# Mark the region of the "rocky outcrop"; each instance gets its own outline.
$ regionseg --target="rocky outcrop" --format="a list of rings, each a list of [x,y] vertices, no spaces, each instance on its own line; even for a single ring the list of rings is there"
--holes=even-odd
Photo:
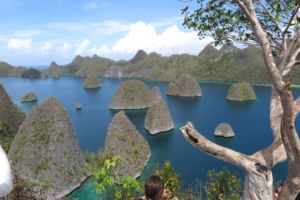
[[[170,130],[174,128],[174,124],[169,110],[167,106],[162,99],[157,101],[148,109],[148,111],[145,119],[145,123],[144,125],[145,129],[149,131],[152,134],[156,134],[161,132],[165,132]]]
[[[0,142],[4,149],[7,153],[13,140],[18,130],[18,129],[25,117],[25,114],[20,110],[18,108],[11,100],[9,96],[3,86],[0,83]]]
[[[29,68],[28,70],[24,71],[21,75],[22,78],[27,78],[32,79],[41,78],[41,71],[38,70],[33,68]]]
[[[163,98],[162,98],[160,90],[158,86],[153,87],[150,91],[151,97],[151,105],[152,105],[160,101],[163,101]]]
[[[226,100],[237,101],[245,101],[254,100],[256,99],[256,95],[253,88],[249,83],[244,82],[242,83],[236,83],[231,86],[229,90],[226,98],[228,99]]]
[[[235,134],[231,126],[229,125],[231,124],[225,123],[220,123],[215,130],[215,131],[214,135],[216,136],[225,137],[234,137],[235,135]]]
[[[123,70],[124,67],[123,67],[119,65],[113,65],[111,66],[107,69],[105,73],[105,77],[110,78],[120,78],[125,77]]]
[[[147,55],[147,53],[143,50],[138,50],[138,51],[135,55],[129,62],[131,64],[137,63],[138,62],[144,59]]]
[[[37,101],[37,97],[33,92],[29,92],[29,93],[24,96],[23,96],[21,101],[24,102],[30,102]]]
[[[201,88],[200,87],[198,81],[189,75],[183,75],[178,81],[170,83],[168,87],[168,91],[167,94],[169,95],[178,96],[191,97],[202,96]]]
[[[150,147],[146,140],[143,137],[137,130],[127,117],[123,111],[116,114],[113,118],[109,126],[108,133],[106,137],[104,149],[108,152],[114,155],[118,155],[121,157],[121,161],[117,167],[116,171],[117,181],[119,176],[128,176],[139,177],[143,169],[146,165],[151,155]]]
[[[101,83],[99,79],[96,75],[92,74],[91,74],[87,76],[85,80],[85,89],[92,89],[99,88],[101,85]]]
[[[122,83],[117,90],[112,99],[109,105],[110,110],[111,109],[137,109],[148,108],[151,104],[151,98],[150,93],[147,87],[142,81],[136,80],[127,80],[122,82]]]
[[[33,108],[32,112],[29,114],[21,125],[9,152],[10,159],[12,160],[12,167],[17,176],[24,180],[35,185],[35,189],[42,192],[36,194],[38,199],[57,199],[63,197],[79,186],[86,179],[85,163],[84,158],[80,150],[76,135],[67,112],[55,97],[50,97],[43,103]]]

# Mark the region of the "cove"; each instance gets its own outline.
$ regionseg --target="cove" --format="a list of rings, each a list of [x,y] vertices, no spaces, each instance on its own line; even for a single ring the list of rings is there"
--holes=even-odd
[[[144,120],[147,110],[126,110],[126,114],[149,143],[151,148],[152,156],[141,177],[147,177],[158,164],[163,164],[165,160],[169,160],[177,172],[180,173],[181,178],[186,184],[190,184],[197,179],[205,181],[207,171],[211,169],[219,170],[225,167],[235,171],[238,176],[242,177],[242,172],[237,168],[211,157],[195,148],[186,141],[178,129],[188,121],[192,121],[199,131],[211,140],[219,144],[247,154],[252,154],[260,149],[268,146],[272,141],[272,134],[269,119],[269,108],[271,88],[266,86],[254,86],[257,97],[257,101],[242,103],[226,101],[225,97],[231,84],[224,83],[200,82],[203,95],[201,98],[183,98],[166,96],[167,84],[162,82],[150,81],[143,80],[148,87],[159,86],[163,97],[169,108],[175,124],[175,129],[168,132],[153,136],[148,133],[144,128]],[[26,112],[30,112],[33,106],[43,101],[49,96],[56,96],[65,107],[69,114],[77,134],[81,149],[84,151],[90,151],[94,152],[103,147],[109,123],[114,115],[117,111],[109,110],[108,105],[114,93],[123,79],[102,79],[102,85],[101,89],[88,91],[83,88],[84,83],[84,79],[73,77],[66,77],[59,79],[39,79],[33,80],[18,78],[7,77],[5,78],[0,78],[0,82],[4,86],[14,102]],[[97,199],[93,184],[93,180],[89,179],[79,188],[69,195],[70,199],[74,197],[81,199]],[[226,122],[230,123],[236,134],[235,138],[229,139],[217,138],[213,136],[214,131],[216,127],[220,122]],[[282,163],[273,168],[273,174],[275,181],[284,179],[287,171],[287,163]],[[34,92],[38,97],[38,102],[32,103],[20,103],[21,97],[30,91]],[[80,102],[83,107],[81,111],[76,110],[74,106],[74,102]],[[300,96],[300,89],[293,88],[294,94],[294,98]],[[297,117],[296,127],[299,132],[300,121]]]

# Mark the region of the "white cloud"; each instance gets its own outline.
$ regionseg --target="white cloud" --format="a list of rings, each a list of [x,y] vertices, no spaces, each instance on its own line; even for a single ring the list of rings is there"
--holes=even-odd
[[[50,42],[45,42],[42,47],[42,49],[41,49],[43,54],[48,54],[53,48],[53,44]]]
[[[81,55],[85,54],[86,53],[87,53],[88,48],[91,43],[88,39],[84,39],[81,43],[76,45],[77,46],[76,53],[76,54]]]
[[[88,10],[92,10],[97,8],[97,4],[94,2],[84,2],[86,3],[82,3],[84,4],[82,5],[84,9]]]
[[[7,36],[3,35],[0,35],[0,41],[6,41],[7,40]]]
[[[31,52],[32,40],[30,39],[20,39],[16,38],[14,39],[10,39],[8,43],[8,49],[16,50],[24,52],[24,53],[29,54]]]
[[[180,53],[185,53],[196,54],[200,52],[208,43],[212,41],[212,38],[206,38],[203,40],[199,40],[196,32],[185,32],[179,29],[176,25],[170,26],[165,29],[160,33],[157,33],[155,25],[149,24],[142,22],[136,22],[138,23],[131,24],[129,32],[122,38],[117,41],[111,48],[105,46],[101,46],[98,48],[93,47],[93,52],[97,52],[97,54],[131,54],[136,53],[137,50],[142,49],[148,52],[152,52],[154,51],[160,53],[164,55],[168,55]]]
[[[72,45],[67,42],[64,42],[63,46],[59,49],[59,51],[62,55],[64,57],[68,57],[70,52],[72,48]]]

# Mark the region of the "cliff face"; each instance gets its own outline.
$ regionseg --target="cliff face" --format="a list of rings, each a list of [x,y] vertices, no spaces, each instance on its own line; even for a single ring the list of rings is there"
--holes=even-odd
[[[122,66],[117,65],[113,65],[111,66],[107,69],[105,73],[105,77],[110,78],[120,78],[125,76],[124,72],[122,71],[124,71]]]
[[[248,83],[244,82],[242,83],[236,83],[231,86],[229,90],[226,98],[228,99],[226,100],[239,101],[243,101],[254,100],[256,99],[256,95],[254,91],[252,86]]]
[[[33,92],[29,92],[29,93],[24,96],[23,96],[21,101],[24,102],[28,102],[37,101],[37,97]]]
[[[110,122],[108,133],[106,137],[104,149],[114,155],[119,155],[121,158],[120,164],[117,167],[116,172],[117,178],[122,175],[128,176],[139,177],[143,169],[146,165],[151,155],[150,147],[146,140],[143,137],[137,130],[127,117],[123,111],[116,114],[113,118],[111,124]]]
[[[87,76],[85,80],[85,89],[92,89],[97,88],[101,86],[101,83],[98,77],[96,76],[98,75],[91,74]]]
[[[167,94],[169,95],[180,96],[191,97],[198,96],[202,96],[201,88],[200,87],[198,81],[189,75],[183,75],[179,80],[174,83],[170,83],[169,85]]]
[[[20,127],[13,143],[10,149],[9,155],[12,162],[12,167],[18,177],[34,184],[37,190],[42,192],[36,194],[39,199],[56,199],[64,196],[77,187],[86,178],[85,169],[85,162],[82,154],[80,150],[76,135],[66,111],[62,105],[54,97],[50,97],[43,103],[33,108],[32,112],[28,115]]]
[[[149,131],[152,134],[156,134],[162,132],[168,131],[174,128],[174,124],[169,110],[167,106],[164,102],[163,100],[159,100],[153,104],[148,110],[145,120],[145,124],[144,125],[145,129]]]
[[[137,109],[148,108],[151,104],[151,98],[149,90],[143,82],[138,80],[126,80],[120,85],[113,97],[109,105],[110,110],[111,109]]]
[[[17,132],[20,125],[24,119],[25,118],[25,114],[20,110],[18,108],[11,100],[9,96],[2,85],[0,83],[0,142],[4,149],[7,153],[9,149],[12,142]]]

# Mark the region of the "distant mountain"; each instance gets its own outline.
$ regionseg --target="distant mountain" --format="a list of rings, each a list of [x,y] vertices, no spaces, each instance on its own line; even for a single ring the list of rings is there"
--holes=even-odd
[[[33,68],[30,68],[26,70],[21,74],[22,79],[23,78],[28,78],[30,79],[41,78],[41,73],[42,75],[41,71],[38,70]]]
[[[59,65],[53,61],[48,68],[42,71],[43,76],[49,76],[58,77],[68,75],[72,75],[85,77],[90,74],[94,74],[100,77],[113,77],[117,78],[126,77],[141,77],[146,79],[171,82],[180,78],[182,74],[193,75],[197,80],[210,81],[248,82],[253,83],[270,83],[269,76],[265,68],[264,61],[260,51],[253,45],[243,49],[239,49],[231,43],[223,46],[219,50],[211,45],[207,45],[197,56],[186,54],[180,54],[168,56],[162,56],[154,52],[148,54],[144,51],[140,50],[128,61],[123,60],[117,61],[95,55],[91,57],[84,57],[77,55],[71,63],[64,65]],[[4,62],[0,62],[0,76],[4,76],[13,75],[18,76],[24,72],[24,68],[16,68]],[[291,80],[295,83],[300,84],[300,69],[296,67],[291,75],[286,78]]]
[[[143,50],[139,50],[136,54],[129,62],[129,63],[133,64],[142,60],[147,56],[147,53]]]
[[[0,77],[7,76],[8,76],[11,71],[12,71],[14,67],[11,65],[5,62],[1,61],[0,62]]]

